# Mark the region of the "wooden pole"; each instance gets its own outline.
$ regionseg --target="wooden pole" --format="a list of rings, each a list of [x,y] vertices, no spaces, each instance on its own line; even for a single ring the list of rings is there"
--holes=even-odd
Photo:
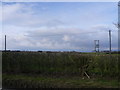
[[[6,34],[5,36],[5,52],[6,50]]]
[[[111,55],[111,30],[109,30],[109,52]]]

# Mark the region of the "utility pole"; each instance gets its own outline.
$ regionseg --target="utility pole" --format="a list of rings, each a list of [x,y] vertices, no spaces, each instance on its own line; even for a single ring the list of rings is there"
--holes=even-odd
[[[5,52],[6,50],[6,34],[5,36]]]
[[[96,53],[96,40],[94,40],[95,48],[94,52],[95,51]]]
[[[109,30],[109,52],[111,55],[111,30]]]
[[[99,53],[99,39],[98,42],[98,46],[97,44],[98,50]]]

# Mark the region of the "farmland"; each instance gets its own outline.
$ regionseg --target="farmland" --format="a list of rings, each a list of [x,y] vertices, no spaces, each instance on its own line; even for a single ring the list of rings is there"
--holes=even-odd
[[[95,87],[102,87],[106,88],[113,87],[111,88],[118,87],[120,83],[119,82],[118,83],[120,74],[119,73],[119,69],[118,54],[111,54],[111,57],[109,54],[101,53],[86,53],[70,52],[72,53],[64,52],[51,52],[47,53],[39,52],[3,52],[2,54],[2,58],[3,78],[3,88],[50,88],[48,87],[57,88],[68,88]]]

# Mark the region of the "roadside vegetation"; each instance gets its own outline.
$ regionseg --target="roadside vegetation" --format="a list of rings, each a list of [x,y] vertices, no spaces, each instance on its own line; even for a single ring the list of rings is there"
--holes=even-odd
[[[13,88],[28,88],[28,87],[32,88],[39,87],[39,88],[46,87],[54,87],[52,88],[59,87],[68,87],[72,88],[79,87],[77,88],[84,87],[117,87],[119,86],[119,82],[118,82],[120,78],[119,67],[118,54],[111,54],[111,56],[108,54],[102,53],[96,54],[98,53],[86,53],[84,54],[75,52],[71,53],[58,52],[54,53],[54,52],[49,53],[37,52],[3,52],[2,55],[3,78],[3,87],[8,88],[6,87]]]

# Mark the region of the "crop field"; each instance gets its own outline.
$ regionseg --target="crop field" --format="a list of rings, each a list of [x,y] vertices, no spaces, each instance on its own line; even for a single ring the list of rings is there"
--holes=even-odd
[[[47,53],[43,52],[3,52],[2,55],[2,65],[3,71],[2,69],[3,75],[3,88],[81,88],[96,87],[101,88],[99,87],[108,88],[118,88],[120,83],[119,82],[120,77],[119,68],[118,54],[111,54],[111,55],[103,53],[80,53],[74,52],[70,53],[60,52],[51,52]]]

